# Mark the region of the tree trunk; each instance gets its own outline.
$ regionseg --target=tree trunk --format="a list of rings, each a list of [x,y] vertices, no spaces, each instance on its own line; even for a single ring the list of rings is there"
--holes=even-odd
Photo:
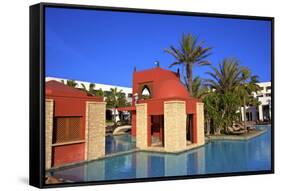
[[[216,128],[215,131],[215,135],[220,135],[222,133],[220,131],[222,130],[220,128]]]
[[[229,126],[225,126],[224,130],[224,134],[229,134]]]
[[[188,77],[188,89],[191,96],[193,95],[192,88],[193,77],[192,72],[192,64],[190,63],[188,64],[187,65],[186,70],[186,74]]]
[[[206,122],[206,135],[209,136],[210,134],[210,119],[207,119]]]

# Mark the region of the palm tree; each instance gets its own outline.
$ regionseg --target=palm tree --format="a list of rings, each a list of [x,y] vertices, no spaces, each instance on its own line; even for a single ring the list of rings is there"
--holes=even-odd
[[[95,89],[94,91],[95,84],[90,83],[89,88],[88,90],[85,85],[86,84],[81,83],[82,88],[79,88],[82,90],[86,92],[88,96],[96,95],[94,93]]]
[[[90,83],[88,93],[89,91],[89,94],[93,95],[97,95],[95,93],[95,90],[96,84]]]
[[[204,98],[205,95],[209,93],[209,91],[208,87],[204,85],[203,81],[200,77],[196,76],[193,80],[192,85],[192,90],[194,99],[195,98],[200,99]]]
[[[237,111],[238,111],[240,107],[240,103],[238,98],[236,94],[233,92],[219,93],[221,92],[212,91],[207,94],[203,99],[204,105],[204,110],[207,126],[207,134],[210,133],[210,123],[212,122],[213,126],[212,128],[214,133],[218,135],[220,134],[222,129],[224,129],[224,133],[228,133],[229,127],[232,125],[233,121],[237,121],[238,120],[238,116]]]
[[[106,96],[107,107],[110,108],[122,107],[126,106],[126,98],[125,93],[122,92],[122,90],[119,90],[118,92],[117,88],[112,88],[111,87],[110,92],[107,93]]]
[[[206,122],[206,135],[209,136],[211,132],[211,122],[213,115],[212,117],[212,112],[214,109],[212,101],[211,103],[212,99],[211,101],[212,92],[211,92],[205,96],[203,100],[204,104],[204,118]]]
[[[94,87],[95,89],[95,84],[94,83],[90,83],[89,85],[89,89],[86,88],[85,84],[81,83],[82,89],[84,91],[89,95],[95,95],[95,92]]]
[[[107,108],[115,109],[114,110],[114,124],[117,125],[116,116],[116,112],[117,112],[116,108],[119,107],[125,107],[127,103],[125,93],[122,92],[122,90],[119,90],[118,92],[117,88],[112,88],[109,90],[111,91],[106,94],[106,100],[105,100],[107,104],[106,103]]]
[[[203,100],[204,102],[204,110],[206,121],[206,129],[207,135],[209,135],[211,130],[211,121],[213,125],[212,128],[213,133],[219,135],[220,133],[223,120],[222,120],[223,115],[220,108],[220,103],[221,105],[220,98],[220,94],[219,94],[215,92],[211,92],[206,96],[205,96]]]
[[[244,126],[245,130],[246,128],[246,106],[250,104],[258,106],[257,105],[260,103],[255,99],[254,100],[253,95],[254,91],[256,93],[260,90],[260,86],[256,83],[258,83],[258,76],[254,75],[255,76],[252,76],[250,71],[245,69],[243,72],[242,77],[243,75],[243,80],[241,84],[237,88],[237,95],[238,93],[240,100],[242,106],[243,104],[243,110]]]
[[[207,79],[206,83],[210,88],[214,92],[222,96],[220,103],[221,104],[222,120],[224,121],[225,131],[226,133],[228,130],[227,126],[231,124],[232,122],[237,120],[237,112],[241,107],[242,104],[244,107],[244,120],[246,117],[246,105],[252,100],[252,93],[258,91],[260,87],[257,85],[258,79],[257,81],[258,76],[252,76],[251,71],[247,68],[239,65],[239,61],[236,59],[224,59],[222,63],[220,63],[218,68],[212,67],[213,72],[207,72],[211,77],[211,79]]]
[[[88,91],[85,85],[81,83],[83,90],[87,92],[89,95],[102,96],[102,97],[105,96],[104,92],[101,88],[97,90],[95,89],[95,85],[94,83],[90,83],[89,85],[89,89]]]
[[[170,48],[164,50],[171,55],[177,60],[171,64],[170,67],[172,67],[176,65],[181,65],[183,66],[183,70],[185,70],[184,82],[188,89],[190,94],[193,95],[192,87],[193,75],[193,66],[197,65],[199,66],[210,65],[210,62],[206,59],[210,54],[211,47],[203,47],[204,43],[203,41],[198,43],[198,38],[194,36],[191,34],[186,35],[184,34],[180,43],[180,47],[178,48],[173,47],[175,46],[170,46]]]
[[[240,66],[238,60],[234,58],[229,58],[231,59],[224,59],[222,63],[220,63],[218,69],[214,67],[210,67],[212,68],[212,72],[205,72],[212,77],[209,79],[205,80],[206,84],[213,90],[216,90],[217,92],[224,93],[230,91],[234,91],[241,83],[244,79],[242,75],[244,71],[244,73],[246,73],[245,68]]]
[[[94,83],[90,83],[89,86],[89,91],[91,94],[95,94],[94,93],[95,89],[94,91],[95,85]]]
[[[104,96],[104,93],[101,88],[97,90],[95,90],[95,95],[98,96]]]
[[[75,80],[68,80],[66,81],[66,85],[68,85],[70,87],[76,88],[77,84],[78,85]]]
[[[88,93],[88,91],[85,85],[86,84],[81,83],[82,89],[84,91],[87,93]]]

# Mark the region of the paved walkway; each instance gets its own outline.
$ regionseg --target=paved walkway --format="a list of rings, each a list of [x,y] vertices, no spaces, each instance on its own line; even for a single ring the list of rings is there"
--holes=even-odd
[[[244,134],[238,135],[212,135],[208,137],[207,138],[207,139],[214,140],[248,140],[258,136],[266,132],[266,130],[254,130]]]

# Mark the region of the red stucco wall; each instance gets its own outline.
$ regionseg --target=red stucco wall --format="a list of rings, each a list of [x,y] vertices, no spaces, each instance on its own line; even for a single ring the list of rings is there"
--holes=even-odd
[[[81,117],[82,123],[82,129],[81,127],[82,135],[82,141],[85,141],[86,107],[86,102],[91,101],[102,102],[104,97],[89,96],[84,92],[67,86],[59,82],[54,81],[46,82],[46,99],[54,99],[54,117],[64,117],[68,116],[69,117],[73,116],[77,117]],[[79,143],[75,144],[71,144],[58,146],[53,146],[52,150],[53,154],[52,156],[53,166],[63,165],[64,164],[76,162],[84,160],[85,147],[85,143]]]
[[[78,162],[82,160],[84,160],[85,151],[85,147],[84,143],[81,143],[79,144],[65,145],[61,146],[57,146],[53,147],[53,166],[57,166],[62,165],[68,163]]]

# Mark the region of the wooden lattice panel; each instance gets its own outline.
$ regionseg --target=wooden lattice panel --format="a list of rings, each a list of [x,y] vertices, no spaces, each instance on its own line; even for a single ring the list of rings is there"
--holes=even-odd
[[[58,117],[55,119],[54,130],[54,136],[53,143],[60,143],[74,141],[83,139],[82,138],[82,134],[81,130],[82,126],[81,121],[81,117]]]

